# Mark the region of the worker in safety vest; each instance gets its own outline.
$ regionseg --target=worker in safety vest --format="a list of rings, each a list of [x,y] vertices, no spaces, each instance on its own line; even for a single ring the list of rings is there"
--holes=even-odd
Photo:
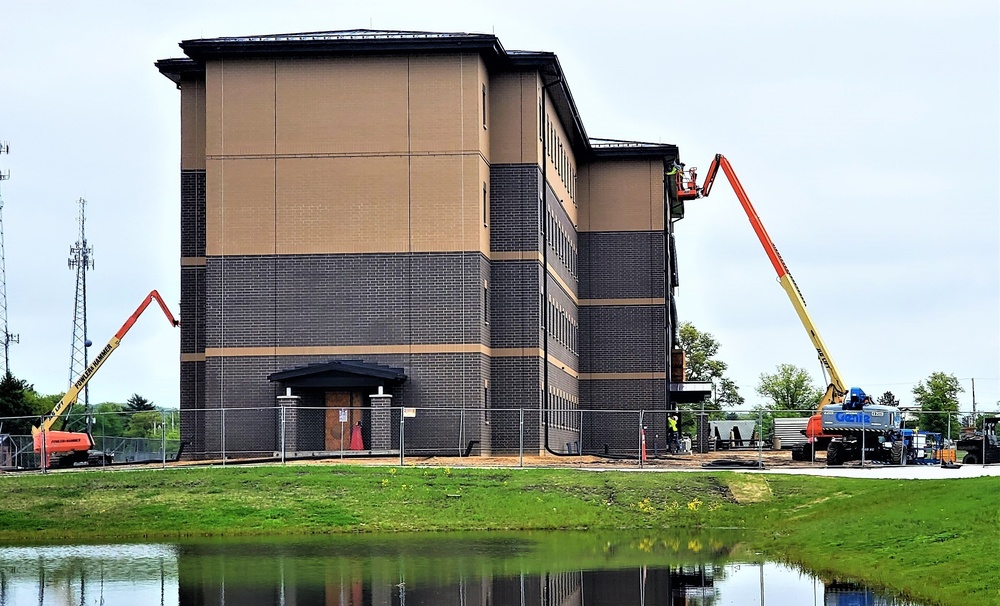
[[[667,421],[668,423],[668,450],[673,453],[679,452],[678,427],[677,417],[676,413],[671,413],[668,417]]]

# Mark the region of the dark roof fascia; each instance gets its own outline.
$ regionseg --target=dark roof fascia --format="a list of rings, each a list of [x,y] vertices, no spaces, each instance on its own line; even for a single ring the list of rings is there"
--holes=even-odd
[[[311,365],[274,373],[268,376],[269,381],[273,382],[282,381],[334,372],[346,373],[360,376],[377,378],[396,381],[402,381],[407,378],[403,369],[366,363],[352,360],[353,361],[336,361],[320,364]]]
[[[162,74],[172,81],[179,87],[182,80],[196,80],[204,78],[204,66],[189,58],[170,58],[156,61],[154,65]]]
[[[524,70],[534,70],[538,72],[549,97],[569,134],[574,153],[585,156],[589,153],[590,143],[580,114],[559,61],[555,53],[536,51],[511,51],[508,55],[512,68]]]
[[[591,156],[596,159],[639,158],[661,158],[667,161],[674,161],[679,160],[679,148],[673,144],[665,144],[615,140],[600,140],[596,139],[591,141]]]
[[[180,48],[191,58],[199,62],[216,59],[232,58],[292,57],[360,55],[377,55],[411,53],[453,53],[457,51],[479,52],[490,65],[505,61],[507,54],[496,36],[485,34],[467,34],[442,37],[410,37],[392,38],[382,37],[360,38],[318,38],[311,39],[251,37],[200,39],[181,41]]]

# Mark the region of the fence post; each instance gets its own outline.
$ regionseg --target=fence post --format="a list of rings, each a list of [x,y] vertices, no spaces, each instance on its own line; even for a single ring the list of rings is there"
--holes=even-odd
[[[763,411],[759,409],[758,416],[759,416],[758,421],[758,468],[763,468],[762,454],[763,438],[764,433],[763,420]]]
[[[164,417],[164,411],[161,411],[161,445],[162,467],[165,468],[166,466],[165,437],[166,429],[166,421]],[[105,458],[102,454],[102,460]]]
[[[638,455],[639,466],[640,470],[643,466],[643,456],[645,436],[644,435],[644,428],[643,424],[644,418],[644,410],[639,409],[639,414],[639,457]]]
[[[519,466],[523,468],[523,440],[524,418],[524,412],[523,408],[519,408]]]
[[[286,427],[285,406],[280,406],[280,426],[281,434],[280,445],[281,449],[280,460],[282,465],[286,465]]]
[[[866,430],[866,417],[863,406],[861,410],[862,424],[861,449],[861,467],[864,467],[865,463]]]
[[[986,459],[986,445],[987,441],[986,422],[986,418],[984,414],[983,419],[981,435],[982,433],[982,457],[981,462],[983,467],[985,468],[987,462]]]
[[[225,423],[225,407],[220,407],[221,417],[220,427],[221,433],[221,438],[220,449],[221,453],[222,465],[225,466],[226,460],[226,447],[225,440],[226,436]]]
[[[40,463],[43,474],[47,473],[47,458],[46,431],[44,425],[44,416],[40,420],[39,426],[41,429],[40,433],[41,445],[41,456]]]
[[[459,457],[463,459],[463,446],[465,442],[464,429],[465,429],[464,422],[464,416],[465,410],[463,401],[463,407],[460,411],[459,443]]]
[[[405,416],[404,412],[402,408],[400,408],[400,466],[404,466],[405,433]]]

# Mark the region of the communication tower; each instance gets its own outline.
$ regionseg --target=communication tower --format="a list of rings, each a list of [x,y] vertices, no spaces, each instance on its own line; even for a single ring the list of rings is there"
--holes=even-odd
[[[88,364],[88,354],[87,349],[91,343],[87,336],[87,304],[86,281],[87,271],[94,268],[94,262],[92,258],[93,250],[87,243],[85,232],[85,214],[86,200],[82,198],[78,199],[79,210],[79,237],[75,244],[70,247],[70,256],[68,260],[68,268],[76,271],[74,314],[71,355],[69,370],[69,385],[85,370]],[[85,385],[83,393],[83,402],[88,422],[88,431],[91,417],[89,403],[89,389]]]
[[[2,333],[0,339],[2,339],[4,352],[2,374],[8,372],[10,367],[9,362],[9,344],[19,342],[19,335],[9,333],[7,310],[6,281],[3,224],[2,211],[4,202],[0,194],[0,321]],[[9,153],[9,145],[5,143],[0,143],[0,154]],[[0,182],[9,179],[9,171],[5,173],[0,169]]]

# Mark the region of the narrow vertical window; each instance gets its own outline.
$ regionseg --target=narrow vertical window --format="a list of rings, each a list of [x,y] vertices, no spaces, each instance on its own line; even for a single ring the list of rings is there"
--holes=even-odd
[[[487,88],[485,82],[482,87],[482,122],[484,130],[487,129]]]
[[[487,185],[484,181],[483,186],[483,224],[486,228],[489,224],[489,201]]]
[[[482,319],[484,324],[489,324],[489,293],[488,286],[484,283],[482,291],[483,296],[482,301],[482,311],[483,309]]]

